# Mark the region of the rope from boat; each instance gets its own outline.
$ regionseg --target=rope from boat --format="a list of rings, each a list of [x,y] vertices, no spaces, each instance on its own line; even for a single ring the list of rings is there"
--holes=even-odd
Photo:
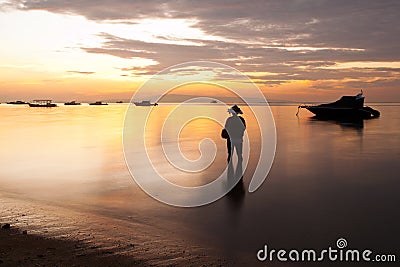
[[[296,116],[298,116],[300,110],[300,106],[299,104],[297,111]]]
[[[301,108],[305,108],[308,106],[304,104],[300,104],[302,105],[299,105],[297,111],[296,115],[297,117]]]

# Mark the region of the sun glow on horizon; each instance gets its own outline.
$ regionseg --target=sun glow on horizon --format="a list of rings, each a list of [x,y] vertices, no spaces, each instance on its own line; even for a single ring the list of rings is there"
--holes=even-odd
[[[125,58],[107,54],[89,53],[81,48],[95,48],[104,46],[107,41],[104,33],[119,38],[139,40],[146,42],[151,42],[184,45],[201,45],[184,39],[210,39],[199,29],[192,27],[196,22],[195,20],[177,19],[150,19],[123,21],[91,21],[82,16],[75,15],[57,14],[39,10],[25,11],[10,10],[7,12],[0,12],[0,25],[12,25],[12,27],[0,27],[0,36],[3,36],[1,44],[0,56],[2,60],[0,64],[0,81],[9,88],[24,85],[47,85],[50,81],[65,82],[82,79],[83,77],[87,80],[112,80],[116,82],[143,81],[144,77],[132,76],[125,70],[133,67],[141,69],[158,64],[158,62],[144,57],[137,57]]]

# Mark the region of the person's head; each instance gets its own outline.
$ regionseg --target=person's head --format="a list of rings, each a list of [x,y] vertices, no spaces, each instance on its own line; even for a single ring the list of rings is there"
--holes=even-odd
[[[239,114],[243,114],[242,110],[236,105],[232,106],[232,107],[228,109],[228,113],[232,114],[233,116],[237,116]]]

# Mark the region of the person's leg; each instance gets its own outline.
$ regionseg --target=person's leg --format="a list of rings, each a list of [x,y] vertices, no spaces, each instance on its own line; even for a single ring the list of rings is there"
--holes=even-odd
[[[238,157],[238,161],[242,161],[243,160],[242,151],[243,143],[241,142],[239,143],[235,143],[236,151]]]
[[[233,152],[232,149],[232,145],[230,140],[228,137],[227,141],[227,145],[228,155],[227,161],[230,162],[232,153]]]
[[[236,178],[235,182],[236,181],[243,178],[243,173],[242,160],[239,159],[237,163],[235,174],[235,180]]]

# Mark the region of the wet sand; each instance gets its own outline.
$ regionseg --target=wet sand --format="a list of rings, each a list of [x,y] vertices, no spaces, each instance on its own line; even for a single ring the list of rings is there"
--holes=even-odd
[[[141,218],[114,219],[91,213],[76,211],[70,208],[61,207],[54,203],[47,205],[31,199],[23,200],[9,194],[0,193],[0,204],[2,211],[0,222],[3,226],[6,222],[11,224],[11,229],[0,229],[0,266],[130,266],[134,265],[145,266],[216,266],[227,265],[226,261],[217,257],[213,251],[198,247],[193,244],[188,240],[178,239],[171,234],[156,228]],[[28,234],[22,234],[25,230]]]
[[[135,258],[116,254],[112,251],[108,250],[99,250],[94,247],[89,247],[81,242],[77,241],[46,238],[35,234],[23,234],[20,229],[12,228],[10,229],[2,229],[0,232],[1,247],[0,252],[0,265],[3,266],[100,266],[116,266],[114,265],[125,266],[144,265],[144,261],[135,260]]]

